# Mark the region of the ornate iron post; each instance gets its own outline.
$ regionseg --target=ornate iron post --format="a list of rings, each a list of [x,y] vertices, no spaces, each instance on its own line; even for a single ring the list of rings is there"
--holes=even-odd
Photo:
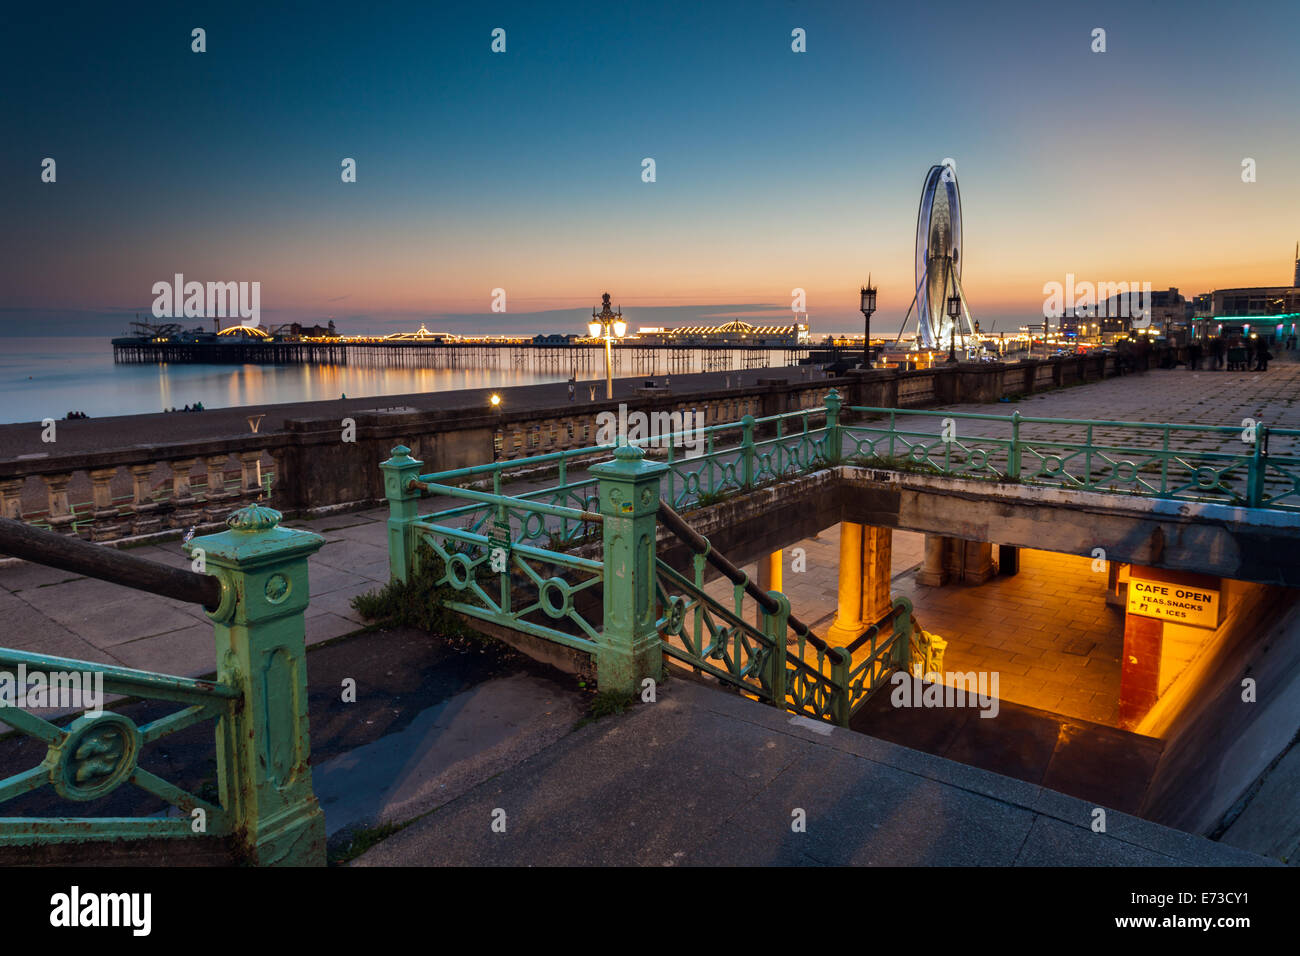
[[[773,696],[773,704],[780,709],[786,709],[787,683],[787,641],[790,606],[788,597],[778,589],[766,592],[780,605],[776,613],[769,613],[764,610],[762,616],[762,627],[765,634],[773,643],[764,666],[763,683]]]
[[[842,439],[840,421],[840,413],[842,402],[837,390],[832,388],[827,395],[824,401],[827,410],[826,425],[826,456],[828,463],[833,465],[839,463],[842,455]]]
[[[616,448],[613,461],[592,466],[590,472],[599,479],[600,512],[603,516],[604,573],[603,578],[604,619],[597,659],[597,679],[600,690],[634,694],[645,677],[661,680],[662,655],[655,620],[656,533],[661,477],[668,467],[661,463],[646,461],[643,449],[626,445]]]
[[[752,489],[754,485],[755,472],[754,467],[755,462],[754,433],[755,420],[752,415],[747,414],[741,419],[742,431],[742,477],[743,487],[747,490]]]
[[[423,462],[410,457],[410,449],[402,444],[392,448],[392,458],[381,463],[380,467],[384,474],[384,486],[390,509],[390,516],[388,520],[388,533],[391,576],[403,582],[408,582],[410,573],[414,571],[415,550],[410,531],[410,524],[417,516],[417,505],[421,491],[409,487],[410,480],[418,478]]]
[[[191,554],[200,548],[208,570],[222,580],[222,595],[219,607],[208,614],[215,623],[218,680],[241,691],[242,703],[232,718],[221,718],[217,730],[217,756],[223,803],[251,861],[257,865],[325,865],[325,820],[312,788],[305,653],[304,613],[309,599],[307,558],[324,544],[324,539],[313,533],[279,527],[280,512],[254,504],[230,515],[226,532],[194,539],[186,547]]]

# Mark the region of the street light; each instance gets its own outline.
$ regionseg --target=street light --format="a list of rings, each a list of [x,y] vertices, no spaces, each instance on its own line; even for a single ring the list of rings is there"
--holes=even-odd
[[[860,309],[864,316],[865,323],[864,336],[864,369],[871,367],[870,326],[870,319],[876,308],[876,289],[871,283],[870,273],[867,286],[860,287]]]
[[[603,309],[598,314],[593,308],[592,321],[588,323],[588,330],[592,338],[604,337],[606,374],[607,382],[606,396],[608,400],[613,397],[612,380],[612,357],[611,348],[613,338],[621,339],[626,335],[627,327],[620,310],[616,312],[611,308],[611,296],[605,292],[602,296]]]
[[[955,337],[957,322],[961,309],[961,298],[956,294],[954,294],[947,299],[947,310],[951,321],[950,334],[950,348],[949,357],[947,361],[950,364],[957,364],[957,360],[955,350]]]

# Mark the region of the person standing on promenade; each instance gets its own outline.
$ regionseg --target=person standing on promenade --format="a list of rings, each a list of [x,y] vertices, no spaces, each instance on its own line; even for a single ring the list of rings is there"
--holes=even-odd
[[[1190,370],[1199,371],[1202,349],[1199,341],[1192,340],[1188,348],[1188,367]]]
[[[568,398],[571,403],[575,400],[576,384],[575,380],[572,376],[568,383]]]
[[[1216,371],[1221,370],[1223,365],[1224,351],[1224,343],[1221,337],[1215,336],[1209,340],[1210,351],[1212,358],[1212,368]]]

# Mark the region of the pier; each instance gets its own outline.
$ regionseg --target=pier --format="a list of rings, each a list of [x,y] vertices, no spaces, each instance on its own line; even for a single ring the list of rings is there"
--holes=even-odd
[[[176,364],[346,365],[370,367],[517,368],[568,372],[572,373],[603,370],[602,346],[599,342],[467,341],[435,341],[368,339],[309,340],[161,341],[141,337],[116,339],[112,342],[115,363]],[[623,341],[613,351],[615,371],[627,370],[634,374],[674,374],[795,365],[814,351],[812,343],[783,345],[721,343],[710,345]]]

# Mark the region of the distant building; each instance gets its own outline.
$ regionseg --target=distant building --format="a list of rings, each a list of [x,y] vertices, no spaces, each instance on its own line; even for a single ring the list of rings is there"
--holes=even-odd
[[[288,327],[289,334],[296,337],[321,338],[329,338],[338,337],[334,321],[330,320],[327,326],[321,326],[317,324],[310,326],[302,326],[299,322],[291,323]]]
[[[1290,336],[1300,334],[1300,243],[1298,245],[1292,286],[1266,287],[1248,287],[1220,289],[1195,298],[1193,325],[1199,337],[1219,336],[1266,337],[1281,341]]]
[[[752,325],[737,319],[719,326],[692,326],[677,328],[642,328],[636,333],[638,340],[661,341],[666,344],[685,345],[716,345],[723,344],[769,346],[776,347],[802,345],[809,342],[809,327],[807,323],[796,323],[789,325]]]
[[[579,336],[575,334],[557,333],[536,334],[532,339],[533,344],[548,344],[563,345],[571,343],[577,340]]]

